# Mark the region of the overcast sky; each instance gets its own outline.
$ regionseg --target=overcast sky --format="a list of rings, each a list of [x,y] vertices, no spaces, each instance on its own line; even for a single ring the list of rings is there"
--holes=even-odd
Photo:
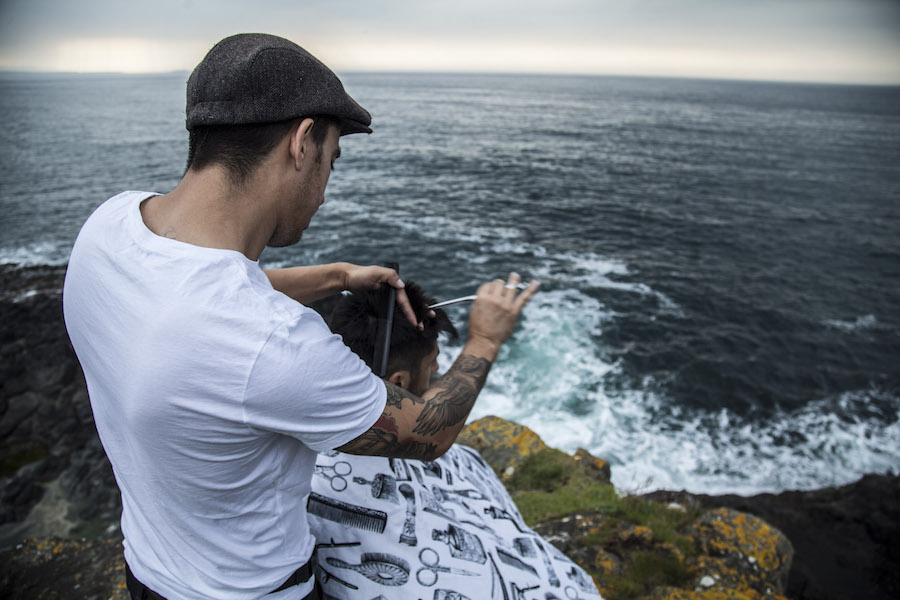
[[[192,68],[219,38],[242,31],[262,31],[289,37],[337,70],[389,70],[623,74],[808,81],[900,84],[900,0],[135,0],[0,0],[0,70],[153,72]]]

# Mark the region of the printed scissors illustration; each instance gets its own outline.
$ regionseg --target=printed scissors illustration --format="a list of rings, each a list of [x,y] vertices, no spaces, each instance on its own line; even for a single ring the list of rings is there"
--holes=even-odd
[[[571,585],[567,585],[565,588],[565,592],[566,596],[569,600],[586,600],[581,596],[580,596],[577,590]]]
[[[450,567],[441,566],[439,562],[439,555],[434,549],[425,547],[419,553],[419,559],[423,566],[416,573],[416,579],[422,585],[428,587],[435,585],[437,582],[439,572],[470,576],[477,576],[478,573]],[[427,572],[431,575],[423,575],[423,572]],[[426,552],[429,558],[426,561]]]
[[[339,492],[345,490],[348,484],[345,476],[352,472],[352,468],[348,461],[336,461],[333,466],[317,465],[315,467],[316,474],[329,480],[332,490]]]
[[[580,596],[577,590],[571,585],[567,585],[565,588],[565,595],[568,600],[588,600],[584,597]],[[557,596],[549,591],[546,595],[547,600],[560,600],[558,596]]]

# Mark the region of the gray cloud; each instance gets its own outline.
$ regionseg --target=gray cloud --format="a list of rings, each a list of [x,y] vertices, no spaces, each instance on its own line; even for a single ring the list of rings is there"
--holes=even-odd
[[[296,39],[381,41],[428,40],[449,43],[582,44],[704,51],[786,52],[802,50],[812,57],[826,53],[844,53],[900,62],[900,0],[427,0],[176,0],[129,2],[110,0],[0,0],[0,58],[23,56],[66,38],[134,37],[211,44],[221,37],[239,31],[268,31]]]

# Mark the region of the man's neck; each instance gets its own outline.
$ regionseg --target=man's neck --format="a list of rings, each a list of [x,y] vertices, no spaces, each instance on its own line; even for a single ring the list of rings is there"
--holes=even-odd
[[[242,188],[232,184],[223,170],[217,167],[208,167],[199,171],[189,170],[175,189],[168,194],[151,198],[141,204],[141,212],[144,223],[155,234],[197,246],[235,250],[256,261],[271,237],[276,223],[274,214],[267,202],[273,191],[254,185],[259,179],[264,182],[265,178],[255,177]]]

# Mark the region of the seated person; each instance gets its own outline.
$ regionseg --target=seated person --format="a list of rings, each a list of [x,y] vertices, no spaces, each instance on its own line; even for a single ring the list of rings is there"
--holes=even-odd
[[[373,599],[536,600],[601,598],[591,579],[584,571],[525,525],[522,516],[492,469],[475,450],[455,443],[444,455],[434,461],[349,455],[335,451],[319,454],[307,506],[311,530],[317,541],[318,561],[317,580],[323,585],[324,598]],[[429,311],[426,306],[433,303],[415,283],[407,281],[406,292],[418,319],[426,325],[420,332],[397,312],[393,324],[386,380],[417,394],[426,389],[437,370],[438,336],[442,331],[456,337],[457,331],[443,310]],[[342,296],[328,323],[367,364],[373,365],[379,305],[377,292]]]

